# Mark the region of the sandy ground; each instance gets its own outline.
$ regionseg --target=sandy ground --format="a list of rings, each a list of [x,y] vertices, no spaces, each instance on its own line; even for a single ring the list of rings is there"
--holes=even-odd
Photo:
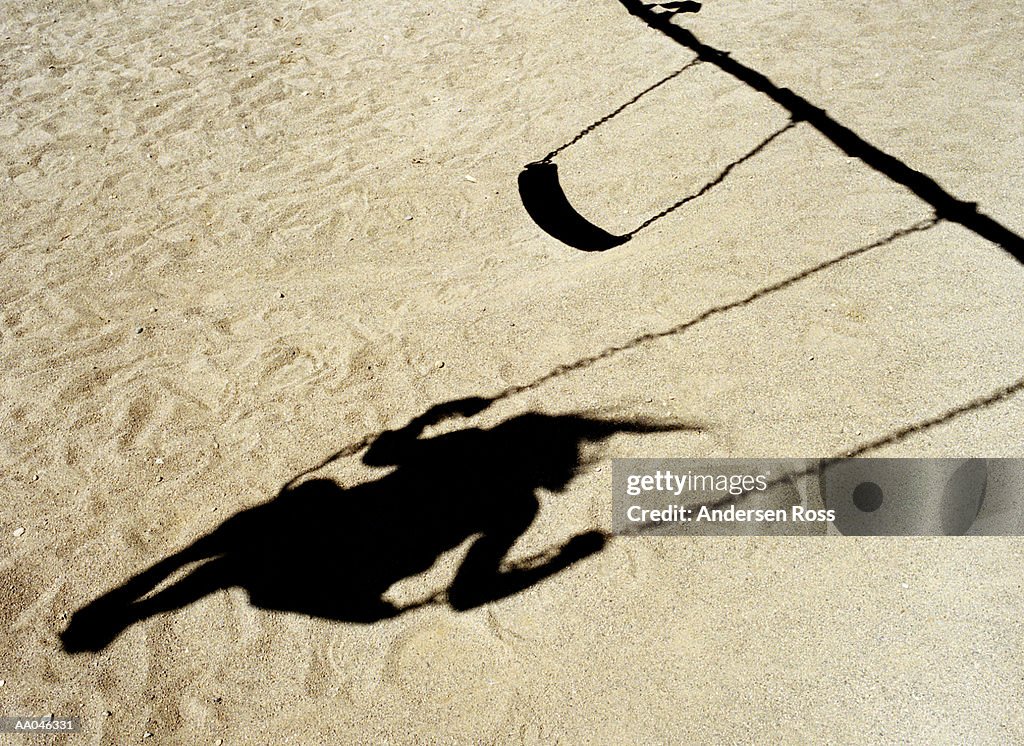
[[[516,174],[693,57],[612,2],[416,3],[6,1],[0,14],[0,134],[3,144],[0,255],[0,714],[80,715],[91,743],[244,743],[471,742],[530,743],[836,742],[1007,743],[1024,741],[1023,545],[1016,539],[624,539],[516,595],[460,614],[441,604],[368,625],[254,608],[242,588],[222,589],[181,610],[134,624],[99,654],[66,655],[58,638],[74,611],[248,507],[273,498],[283,483],[338,449],[457,397],[490,396],[616,346],[627,348],[498,401],[474,419],[441,428],[490,427],[526,412],[672,418],[700,428],[659,434],[620,434],[587,448],[588,465],[563,492],[540,492],[541,514],[512,552],[523,557],[610,521],[613,456],[829,456],[887,436],[1019,382],[1024,358],[1024,266],[993,244],[948,222],[898,239],[675,334],[630,344],[930,217],[929,206],[801,125],[784,134],[711,190],[605,254],[582,254],[544,235],[521,208]],[[679,22],[787,88],[1018,233],[1024,233],[1024,19],[1013,1],[864,3],[712,1]],[[709,65],[698,65],[646,96],[557,156],[566,194],[588,219],[623,232],[704,185],[787,120],[781,108]],[[1024,456],[1024,395],[1011,395],[875,450],[873,455]],[[468,547],[463,544],[400,594],[445,584]],[[351,486],[383,474],[345,457],[322,473]],[[344,526],[311,525],[311,534],[343,542]],[[383,505],[378,541],[391,539]]]

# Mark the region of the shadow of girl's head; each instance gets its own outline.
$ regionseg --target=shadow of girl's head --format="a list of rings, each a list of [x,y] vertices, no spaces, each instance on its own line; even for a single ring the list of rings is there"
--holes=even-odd
[[[527,413],[503,422],[489,431],[501,473],[494,476],[518,487],[541,488],[556,492],[564,489],[577,474],[582,464],[581,447],[584,440],[588,440],[588,420],[574,415],[549,415],[537,413]]]

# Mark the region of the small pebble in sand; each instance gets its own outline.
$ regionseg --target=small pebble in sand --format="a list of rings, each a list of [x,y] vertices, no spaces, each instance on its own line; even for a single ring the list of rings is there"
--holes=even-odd
[[[21,536],[25,533],[26,529],[23,527],[18,527],[13,531],[13,535],[16,537],[20,537]]]
[[[224,742],[223,743],[223,739],[217,739],[215,742],[215,746],[222,746]]]
[[[473,177],[469,175],[464,176],[465,180],[472,183],[476,183],[477,180]]]
[[[6,681],[2,679],[0,679],[0,687],[3,687],[6,683]]]
[[[138,334],[140,334],[144,332],[144,327],[140,326],[141,327],[137,327],[136,332]]]
[[[40,475],[36,474],[32,477],[31,481],[36,482],[34,481],[38,481]]]
[[[410,216],[405,216],[404,220],[409,221],[413,220],[413,216],[409,215]]]
[[[111,717],[113,713],[109,710],[105,710],[103,714],[104,714],[105,717]]]
[[[152,733],[148,731],[144,732],[143,737],[145,739],[153,737],[153,733]]]
[[[285,298],[285,293],[283,292],[279,292],[279,298],[281,299]]]
[[[445,362],[442,360],[440,360],[436,362],[435,366],[437,369],[441,369],[445,366]]]

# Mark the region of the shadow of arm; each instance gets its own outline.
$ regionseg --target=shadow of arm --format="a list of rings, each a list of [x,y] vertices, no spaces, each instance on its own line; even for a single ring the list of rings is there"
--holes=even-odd
[[[426,428],[456,416],[470,417],[486,409],[494,400],[481,397],[468,397],[437,404],[399,429],[385,431],[375,438],[369,446],[362,459],[363,463],[370,466],[385,466],[398,464],[406,461],[415,448],[416,441]]]

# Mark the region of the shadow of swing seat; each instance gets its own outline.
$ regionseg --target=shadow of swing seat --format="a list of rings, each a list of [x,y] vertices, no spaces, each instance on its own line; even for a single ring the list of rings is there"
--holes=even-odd
[[[575,249],[588,252],[604,251],[626,243],[637,231],[615,235],[590,222],[571,205],[560,183],[557,165],[552,160],[556,155],[575,144],[595,129],[613,118],[651,92],[698,64],[701,60],[692,60],[681,68],[669,74],[611,112],[584,129],[571,140],[553,151],[541,160],[528,164],[518,175],[518,189],[523,206],[535,224],[553,238]],[[690,0],[679,2],[654,3],[649,7],[656,8],[670,17],[680,13],[695,13],[701,9],[701,3]]]
[[[536,225],[562,243],[582,251],[603,251],[627,242],[631,238],[629,234],[619,236],[608,232],[589,221],[572,207],[560,184],[557,165],[549,160],[528,164],[520,173],[518,179],[519,192],[523,206]]]

